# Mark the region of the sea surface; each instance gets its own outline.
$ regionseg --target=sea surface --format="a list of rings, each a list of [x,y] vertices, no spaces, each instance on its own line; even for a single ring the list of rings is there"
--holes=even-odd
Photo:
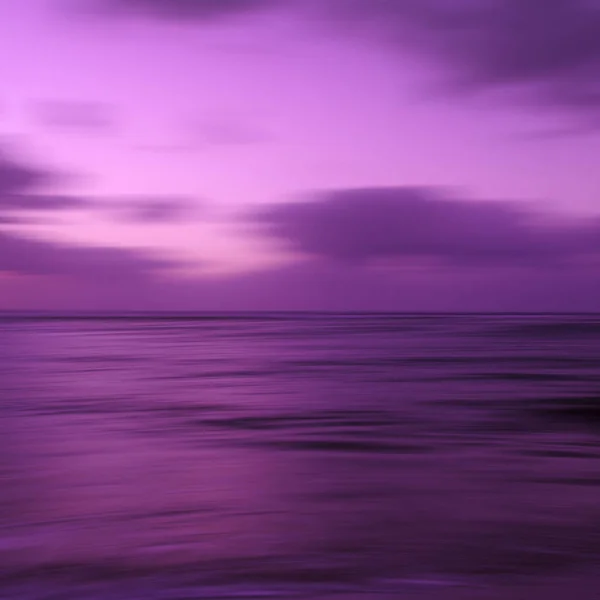
[[[457,315],[271,314],[98,318],[0,317],[0,599],[186,600],[212,598],[372,598],[423,599],[592,600],[600,596],[600,315]]]

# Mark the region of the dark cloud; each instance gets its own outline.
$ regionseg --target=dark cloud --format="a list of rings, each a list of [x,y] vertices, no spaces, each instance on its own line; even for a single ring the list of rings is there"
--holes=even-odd
[[[135,223],[165,223],[174,222],[197,218],[200,212],[199,202],[191,198],[174,196],[175,197],[142,197],[101,200],[95,202],[95,207],[105,212],[109,216],[117,220]]]
[[[129,282],[152,279],[158,270],[174,266],[169,261],[156,259],[131,250],[109,247],[78,246],[28,237],[10,232],[0,231],[0,271],[23,275],[52,276],[60,276],[94,282],[102,281],[118,284],[123,281]]]
[[[82,208],[88,206],[88,201],[82,198],[76,196],[43,194],[7,194],[0,197],[0,211],[56,211]]]
[[[96,102],[52,101],[45,101],[34,104],[34,116],[43,126],[55,129],[70,130],[86,132],[95,131],[103,131],[116,128],[116,120],[114,109],[109,105]]]
[[[368,188],[333,191],[318,194],[313,200],[274,205],[258,210],[250,219],[265,232],[287,242],[292,248],[308,255],[342,262],[360,264],[386,259],[429,260],[439,264],[462,265],[515,265],[532,266],[564,264],[588,255],[600,255],[600,228],[597,222],[569,223],[549,219],[548,215],[538,215],[525,211],[515,203],[472,201],[454,198],[432,189],[401,188]]]
[[[96,9],[103,13],[110,13],[128,15],[135,15],[181,21],[190,20],[210,20],[267,9],[280,4],[282,0],[90,0],[87,6],[91,9]]]
[[[473,90],[518,87],[549,103],[580,108],[600,108],[600,2],[595,0],[333,0],[324,4],[332,10],[331,15],[355,32],[366,31],[405,50],[412,49],[429,56],[451,68],[454,83],[460,88]]]
[[[11,151],[4,147],[0,146],[0,203],[4,196],[17,193],[29,192],[55,182],[59,179],[59,175],[51,170],[32,164],[27,160],[18,156],[15,152]]]
[[[39,165],[12,149],[5,147],[0,147],[0,223],[23,223],[31,221],[33,211],[44,211],[48,213],[72,209],[84,208],[88,204],[85,199],[74,196],[50,193],[43,191],[67,180],[65,174]]]
[[[200,203],[196,200],[183,196],[159,196],[143,197],[99,198],[44,192],[44,188],[64,180],[64,176],[56,171],[38,166],[23,157],[18,156],[15,152],[0,148],[0,223],[17,223],[31,220],[33,212],[57,213],[61,211],[83,209],[95,212],[103,216],[119,221],[142,224],[174,222],[197,218],[200,213]]]
[[[300,8],[299,12],[316,14],[353,35],[369,35],[405,52],[415,51],[417,56],[429,58],[448,69],[450,74],[450,87],[465,91],[504,89],[517,89],[522,99],[542,101],[554,106],[569,107],[582,111],[597,110],[600,106],[600,0],[259,0],[90,0],[109,13],[120,13],[186,22],[199,22],[277,7]]]

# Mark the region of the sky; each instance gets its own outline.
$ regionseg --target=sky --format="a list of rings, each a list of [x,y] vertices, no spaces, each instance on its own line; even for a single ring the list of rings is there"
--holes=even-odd
[[[0,310],[213,310],[600,311],[600,176],[600,0],[23,0],[0,3]]]

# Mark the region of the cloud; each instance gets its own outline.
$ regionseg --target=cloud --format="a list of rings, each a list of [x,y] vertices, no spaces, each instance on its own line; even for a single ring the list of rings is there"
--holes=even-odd
[[[196,218],[201,210],[199,202],[191,198],[179,196],[167,197],[160,197],[135,197],[100,200],[94,202],[94,207],[104,212],[113,219],[121,221],[141,224],[166,223]]]
[[[186,129],[187,135],[196,138],[192,143],[220,146],[237,145],[253,145],[266,142],[270,140],[271,136],[266,130],[262,130],[232,119],[222,119],[220,120],[208,121],[197,123],[192,123]]]
[[[596,276],[600,253],[600,226],[597,219],[567,222],[546,214],[537,215],[514,203],[470,201],[428,188],[371,188],[318,192],[305,200],[255,208],[245,221],[258,228],[258,233],[285,242],[300,253],[287,264],[258,271],[219,276],[176,277],[175,271],[181,264],[140,251],[114,247],[90,247],[31,237],[0,229],[0,273],[10,273],[11,277],[0,277],[0,308],[75,310],[210,310],[225,311],[264,310],[395,311],[489,310],[494,311],[599,310],[600,284]]]
[[[114,111],[109,105],[97,102],[51,101],[45,101],[34,104],[34,116],[43,126],[55,129],[87,132],[96,131],[105,131],[116,127],[116,121]]]
[[[259,209],[250,216],[250,222],[259,226],[261,232],[284,241],[293,249],[310,256],[352,264],[363,264],[388,259],[422,261],[458,266],[527,266],[558,265],[600,254],[600,227],[597,221],[563,222],[527,211],[515,203],[476,201],[455,198],[434,189],[403,187],[346,189],[319,193],[311,200],[273,205]]]
[[[0,223],[24,223],[30,220],[32,211],[56,212],[66,210],[84,208],[88,205],[88,201],[80,197],[46,192],[55,185],[64,182],[67,178],[65,173],[39,165],[12,149],[0,146]]]
[[[47,192],[45,188],[65,180],[65,175],[57,171],[39,166],[13,151],[0,147],[0,223],[22,223],[30,221],[32,212],[58,213],[69,210],[85,209],[114,220],[138,224],[163,223],[180,221],[197,218],[200,212],[200,204],[197,200],[184,196],[163,196],[98,198]]]
[[[5,195],[27,192],[40,188],[48,184],[53,184],[60,178],[59,174],[51,170],[32,164],[8,150],[8,148],[0,146],[0,203]]]
[[[27,221],[27,219],[24,220],[21,215],[16,215],[2,214],[0,211],[0,225],[5,224],[19,224]]]
[[[333,0],[325,5],[332,11],[331,15],[355,32],[360,31],[372,33],[378,39],[387,41],[403,50],[416,50],[421,56],[429,56],[450,69],[454,85],[466,90],[520,88],[536,98],[550,104],[582,109],[597,109],[600,105],[600,2],[595,0]]]
[[[83,198],[75,196],[50,194],[24,194],[8,194],[0,197],[0,210],[15,212],[16,211],[56,211],[82,208],[88,206],[88,202]]]
[[[7,272],[11,277],[0,277],[0,306],[3,296],[10,297],[11,286],[19,287],[24,281],[29,282],[23,301],[42,308],[50,302],[47,295],[50,291],[59,302],[74,308],[80,303],[88,302],[90,306],[109,306],[112,301],[124,307],[130,301],[144,304],[144,297],[159,296],[168,272],[180,267],[181,263],[153,256],[149,253],[120,247],[76,245],[29,236],[2,227],[29,223],[31,211],[61,212],[65,210],[82,208],[96,210],[101,207],[95,199],[48,192],[47,188],[64,180],[64,176],[57,171],[39,166],[7,148],[0,148],[0,275]],[[191,204],[179,198],[165,199],[139,200],[135,205],[116,202],[112,204],[129,214],[127,218],[143,222],[172,219]]]
[[[450,77],[448,91],[516,90],[523,101],[535,100],[544,104],[583,111],[596,111],[600,106],[600,0],[256,0],[90,0],[94,4],[110,14],[122,14],[191,23],[198,23],[280,7],[296,9],[296,15],[316,14],[352,36],[371,37],[405,53],[414,52],[418,57],[431,59],[447,69]]]
[[[170,261],[154,258],[132,250],[110,247],[79,246],[44,240],[0,230],[0,271],[23,275],[67,277],[90,282],[99,282],[119,284],[125,282],[151,280],[159,270],[175,266]]]
[[[92,0],[87,4],[90,9],[95,9],[104,14],[130,15],[181,21],[191,20],[198,21],[210,21],[215,19],[249,13],[270,8],[279,4],[281,0]]]
[[[168,154],[195,153],[216,147],[230,147],[253,146],[273,141],[274,137],[272,133],[265,128],[250,125],[234,118],[200,120],[190,119],[176,127],[176,138],[172,143],[140,145],[136,149],[148,152]]]

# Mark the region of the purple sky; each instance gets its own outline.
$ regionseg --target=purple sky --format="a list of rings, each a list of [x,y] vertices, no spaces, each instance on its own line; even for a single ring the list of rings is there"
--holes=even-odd
[[[535,310],[600,310],[600,242],[598,157],[600,153],[600,0],[52,0],[0,2],[0,206],[0,309],[122,309]]]

